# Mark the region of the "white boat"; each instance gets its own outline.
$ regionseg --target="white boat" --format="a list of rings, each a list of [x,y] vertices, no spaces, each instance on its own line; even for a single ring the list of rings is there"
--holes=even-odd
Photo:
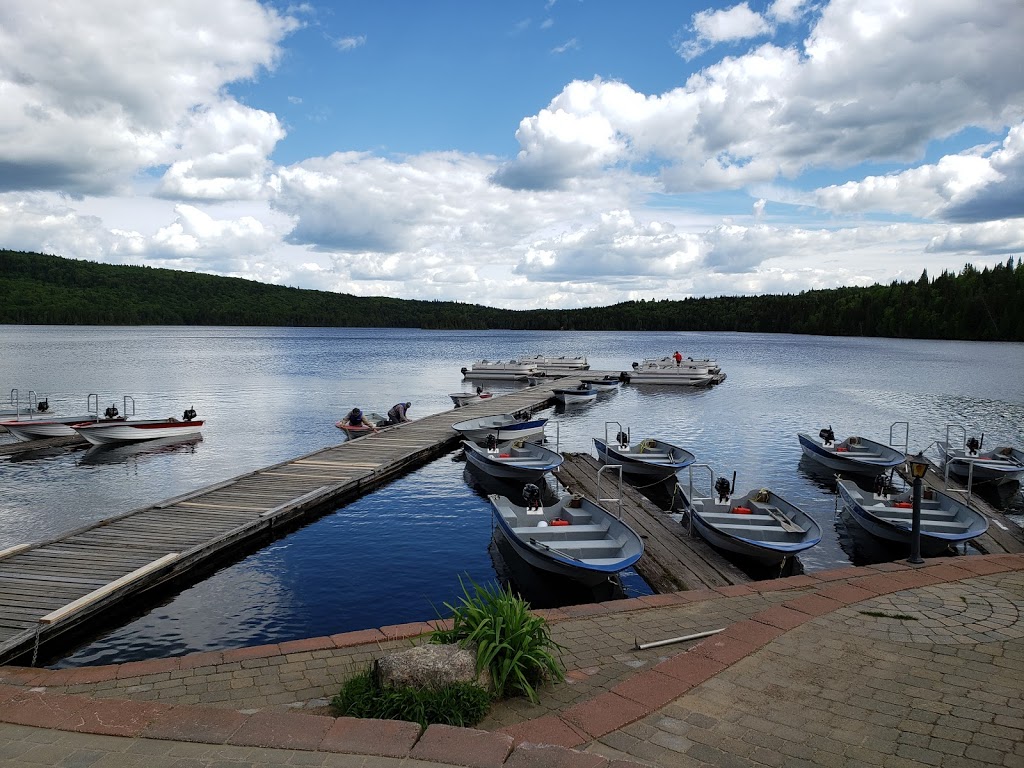
[[[980,440],[973,437],[966,440],[963,446],[957,448],[947,441],[937,441],[936,445],[945,466],[952,477],[965,483],[970,479],[972,484],[985,483],[999,484],[1012,481],[1020,481],[1024,476],[1024,451],[1008,446],[1000,446],[987,450],[982,449],[984,434]]]
[[[920,543],[922,555],[938,555],[959,543],[975,538],[985,533],[988,527],[988,519],[958,499],[934,489],[923,489],[920,505]],[[912,490],[893,495],[880,495],[866,492],[850,481],[838,480],[837,487],[840,497],[856,522],[870,534],[878,538],[892,542],[911,545],[913,510]]]
[[[582,383],[587,384],[592,388],[599,392],[605,392],[617,390],[622,382],[622,376],[606,375],[599,378],[585,378],[581,379]]]
[[[584,383],[582,383],[576,387],[566,388],[556,388],[552,389],[553,396],[556,400],[564,405],[578,404],[580,403],[591,402],[597,398],[597,390]]]
[[[525,357],[521,358],[521,362],[527,363],[531,363],[541,370],[548,372],[559,372],[589,370],[590,366],[585,356],[578,356],[574,357],[562,356],[557,357],[538,355],[537,356]]]
[[[195,411],[191,408],[185,411],[181,420],[173,418],[145,420],[124,420],[96,421],[74,425],[73,429],[93,445],[105,445],[141,441],[162,438],[191,436],[200,434],[205,421],[196,419]]]
[[[695,455],[680,447],[658,439],[648,438],[632,443],[628,432],[623,431],[619,428],[614,438],[609,439],[608,433],[610,424],[617,426],[617,422],[606,423],[605,439],[593,438],[598,457],[605,464],[621,465],[623,472],[627,474],[666,479],[695,461]]]
[[[49,412],[49,406],[48,397],[40,401],[34,391],[29,391],[24,402],[21,400],[20,391],[16,388],[10,391],[8,403],[0,407],[0,419],[15,419],[21,417],[39,415]]]
[[[651,366],[668,368],[671,367],[682,367],[697,370],[705,369],[712,374],[720,373],[721,369],[716,360],[707,358],[697,359],[690,357],[683,358],[677,362],[672,355],[660,358],[648,358],[643,360],[641,367],[647,367]]]
[[[676,367],[666,367],[655,364],[647,364],[643,365],[634,362],[632,371],[626,374],[628,383],[635,384],[660,384],[699,387],[710,386],[725,379],[725,373],[713,374],[705,367],[690,368]]]
[[[636,562],[643,553],[643,541],[625,522],[591,501],[564,494],[556,505],[534,509],[513,504],[507,497],[491,494],[490,499],[497,528],[522,560],[537,569],[568,578],[589,587],[598,585]]]
[[[814,437],[805,433],[798,433],[798,437],[803,453],[811,459],[835,471],[870,476],[876,476],[902,465],[906,459],[904,452],[881,443],[857,436],[852,436],[840,441],[836,440],[832,427],[819,430],[818,436]]]
[[[493,393],[483,390],[481,386],[474,392],[466,392],[450,393],[449,396],[456,407],[461,407],[471,403],[484,401],[493,397]]]
[[[90,394],[87,399],[87,413],[74,416],[57,417],[34,414],[0,422],[0,427],[4,427],[16,440],[25,441],[62,437],[70,437],[76,435],[73,425],[100,421],[123,420],[115,406],[108,408],[102,420],[98,412],[98,395]]]
[[[466,379],[496,379],[524,381],[531,376],[544,375],[535,364],[513,359],[507,362],[493,362],[485,359],[473,363],[469,369],[464,367],[460,370]]]
[[[467,439],[463,443],[467,462],[489,475],[497,478],[529,481],[538,479],[545,473],[556,469],[564,462],[561,454],[536,443],[522,440],[504,444],[489,441],[488,447],[483,447]]]
[[[754,490],[742,496],[734,496],[728,479],[722,477],[715,483],[716,491],[712,497],[689,499],[688,513],[694,529],[712,545],[747,558],[764,565],[781,565],[787,559],[817,544],[822,538],[821,528],[815,520],[798,507],[767,489]]]
[[[534,440],[543,437],[544,427],[548,420],[544,418],[540,419],[520,419],[512,414],[505,413],[485,416],[459,422],[452,425],[452,429],[456,431],[464,439],[483,444],[491,434],[500,443],[523,439]]]

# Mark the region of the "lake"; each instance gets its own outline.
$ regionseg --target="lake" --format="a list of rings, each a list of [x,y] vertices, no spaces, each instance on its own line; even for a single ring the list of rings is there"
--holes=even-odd
[[[560,450],[593,453],[592,437],[604,435],[606,422],[618,422],[637,436],[654,436],[680,444],[721,474],[737,473],[737,488],[770,487],[814,516],[825,531],[823,542],[800,558],[807,572],[870,559],[838,514],[831,479],[803,461],[796,435],[831,425],[838,436],[858,434],[888,443],[892,424],[908,421],[910,451],[926,449],[954,423],[985,439],[985,445],[1024,443],[1024,345],[728,333],[450,332],[391,329],[51,327],[4,326],[0,360],[0,398],[12,388],[48,397],[57,414],[85,413],[87,394],[97,393],[102,408],[133,398],[137,418],[177,416],[191,406],[207,421],[201,441],[106,451],[63,449],[0,459],[0,548],[53,537],[76,527],[339,443],[344,436],[332,425],[353,406],[383,413],[396,402],[412,401],[412,419],[452,408],[448,393],[470,388],[459,370],[479,359],[508,360],[523,355],[586,355],[595,370],[629,370],[631,362],[681,351],[684,356],[716,358],[729,378],[719,386],[703,390],[625,386],[591,404],[549,414],[548,440],[558,435]],[[145,607],[51,662],[60,666],[121,661],[299,638],[434,618],[461,594],[460,581],[487,583],[508,579],[510,566],[492,543],[490,507],[481,490],[468,485],[464,465],[455,451],[223,568],[151,608]],[[540,582],[529,585],[536,604],[573,599]],[[621,584],[627,596],[651,591],[631,572]],[[1000,500],[1011,513],[1024,515],[1020,492]],[[488,382],[496,394],[522,385]]]

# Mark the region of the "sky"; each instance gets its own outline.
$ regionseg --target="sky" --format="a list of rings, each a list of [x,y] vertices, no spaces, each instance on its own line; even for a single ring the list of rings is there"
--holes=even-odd
[[[281,3],[250,0],[4,0],[0,5],[0,247],[107,263],[164,267],[358,295],[462,302],[517,309],[604,306],[628,300],[779,293],[890,282],[999,263],[1024,254],[1024,9],[1021,0],[781,0],[733,4],[668,0],[370,1]]]

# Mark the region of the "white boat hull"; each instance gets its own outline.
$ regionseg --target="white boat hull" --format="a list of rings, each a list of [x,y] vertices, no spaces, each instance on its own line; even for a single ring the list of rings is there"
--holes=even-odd
[[[105,445],[173,437],[181,437],[200,434],[205,421],[177,422],[162,421],[111,422],[80,425],[75,428],[78,433],[93,445]]]
[[[903,452],[880,443],[858,437],[852,437],[842,441],[833,441],[831,445],[826,445],[823,440],[800,432],[798,438],[804,455],[824,466],[841,473],[850,473],[869,476],[876,476],[900,466],[905,460]],[[845,445],[851,440],[857,440],[856,444],[851,446]]]
[[[499,443],[523,439],[528,440],[535,440],[544,435],[544,429],[547,419],[541,419],[526,421],[518,421],[510,413],[501,415],[469,420],[452,425],[452,429],[459,433],[462,438],[478,443],[485,441],[490,435],[494,435]]]

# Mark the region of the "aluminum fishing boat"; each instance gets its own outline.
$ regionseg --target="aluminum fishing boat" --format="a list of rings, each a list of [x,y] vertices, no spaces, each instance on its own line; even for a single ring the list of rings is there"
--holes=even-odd
[[[881,443],[857,436],[851,436],[841,441],[836,439],[831,427],[820,429],[817,437],[798,432],[798,438],[804,455],[821,464],[838,472],[870,476],[877,476],[903,464],[906,459],[904,452]]]
[[[643,541],[626,523],[600,506],[586,499],[564,494],[554,506],[533,508],[514,504],[507,497],[491,494],[490,499],[497,528],[519,557],[534,568],[571,579],[588,587],[596,586],[635,563],[644,552]]]
[[[486,448],[468,440],[464,440],[463,444],[467,461],[476,468],[495,478],[528,481],[537,481],[544,473],[556,470],[563,462],[562,455],[539,444],[527,441],[516,441],[512,443],[499,444],[496,440],[490,441]]]
[[[985,533],[988,527],[988,518],[957,499],[936,489],[927,488],[923,490],[921,502],[920,542],[922,555],[939,555],[959,543],[973,539]],[[849,480],[838,480],[837,487],[840,497],[856,522],[871,535],[884,540],[909,546],[911,542],[913,513],[912,489],[892,496],[868,493]]]
[[[599,460],[607,464],[621,465],[624,474],[667,479],[696,460],[694,454],[668,442],[653,438],[646,438],[632,443],[628,431],[618,430],[615,436],[609,440],[609,424],[617,425],[616,421],[606,424],[605,439],[593,438]]]
[[[567,388],[556,388],[552,389],[553,396],[556,400],[564,405],[569,405],[590,402],[594,401],[597,396],[597,390],[584,383],[575,387]]]
[[[100,421],[74,425],[73,429],[93,445],[105,445],[150,440],[159,438],[182,437],[199,435],[206,421],[196,419],[195,409],[189,409],[184,412],[182,419],[124,420]]]
[[[984,434],[980,440],[969,437],[961,447],[954,447],[949,441],[937,441],[936,445],[944,465],[948,469],[949,475],[966,484],[969,478],[973,484],[984,483],[1000,484],[1005,482],[1020,481],[1024,476],[1024,451],[1008,446],[1000,446],[987,450],[983,450]]]
[[[790,557],[797,555],[820,542],[823,533],[817,522],[800,508],[767,489],[755,490],[741,496],[733,495],[728,479],[719,477],[713,497],[689,499],[688,513],[694,529],[711,544],[719,548],[750,559],[763,565],[781,565]]]
[[[622,382],[622,376],[606,375],[599,378],[585,378],[581,379],[582,383],[589,385],[593,389],[597,390],[598,393],[612,391],[618,389]]]
[[[490,434],[499,442],[507,442],[524,439],[535,441],[543,438],[545,425],[549,419],[520,419],[512,414],[504,413],[480,417],[463,421],[453,424],[452,428],[464,439],[479,443],[485,442]]]
[[[477,387],[476,392],[466,392],[450,393],[449,396],[457,408],[467,405],[471,403],[480,402],[492,398],[493,394],[489,391],[485,391],[482,387]]]

